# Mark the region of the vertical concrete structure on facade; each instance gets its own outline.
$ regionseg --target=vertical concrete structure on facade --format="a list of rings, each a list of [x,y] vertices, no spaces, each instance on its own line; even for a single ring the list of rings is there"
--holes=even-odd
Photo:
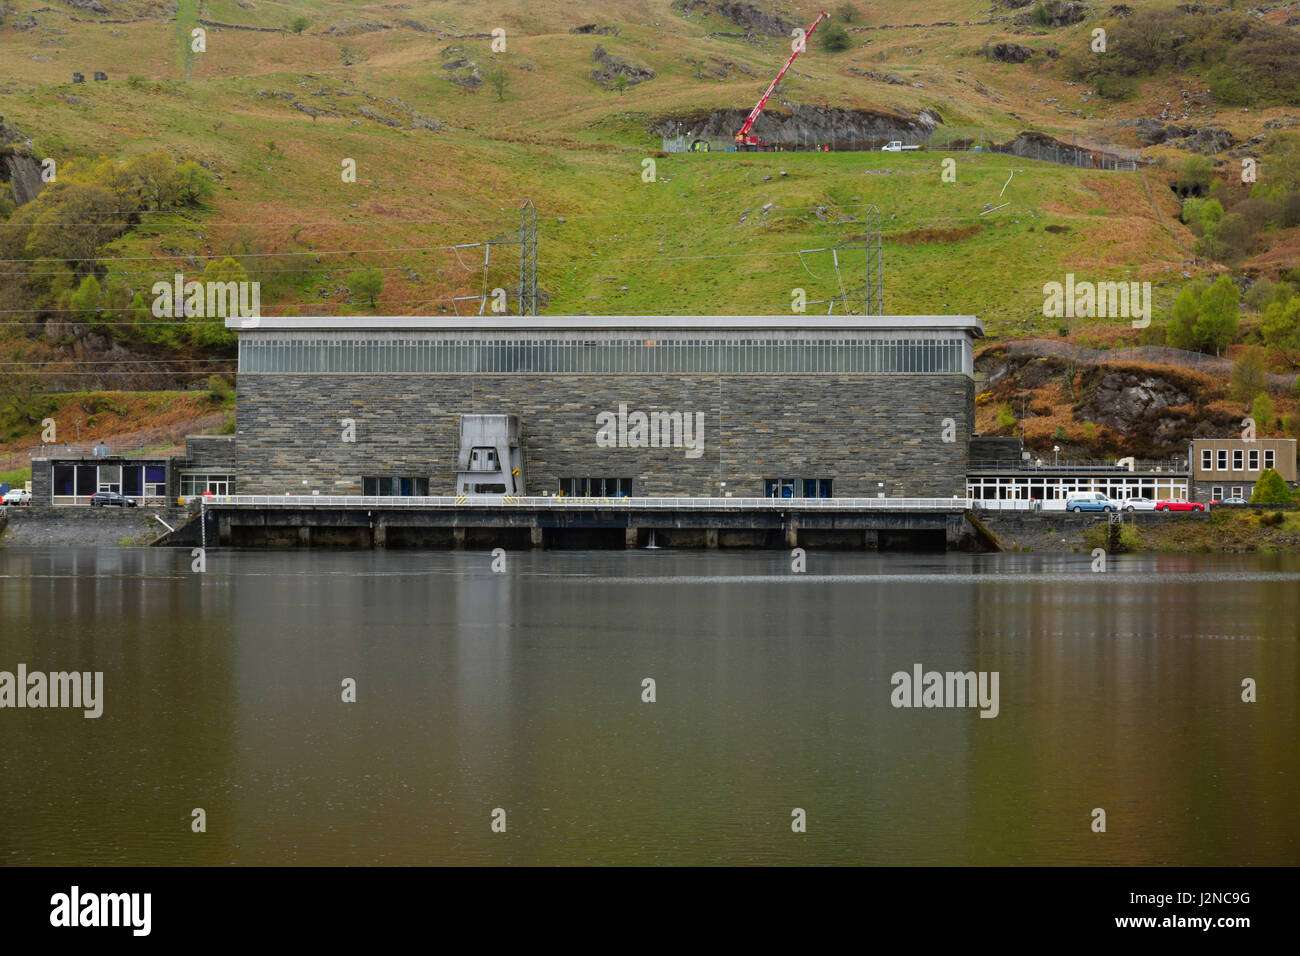
[[[964,497],[973,408],[973,341],[983,335],[978,319],[963,316],[795,317],[517,317],[480,319],[295,317],[228,320],[240,336],[235,481],[242,494],[455,494],[462,463],[462,415],[514,416],[527,495],[805,497]]]

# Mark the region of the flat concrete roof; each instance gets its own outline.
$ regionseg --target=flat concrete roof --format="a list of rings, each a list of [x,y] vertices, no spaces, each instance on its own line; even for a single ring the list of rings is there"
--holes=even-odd
[[[961,332],[977,339],[985,334],[982,324],[976,316],[826,316],[801,314],[774,316],[525,316],[461,317],[386,316],[279,316],[225,319],[226,328],[238,331],[386,331],[393,330],[471,332],[626,330],[630,331],[675,330],[709,331],[754,330],[821,331],[830,330],[881,331],[942,331]]]

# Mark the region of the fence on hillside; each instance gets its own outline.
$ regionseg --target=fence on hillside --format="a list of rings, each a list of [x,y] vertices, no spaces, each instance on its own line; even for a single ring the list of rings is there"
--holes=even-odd
[[[932,131],[900,130],[879,131],[859,137],[855,134],[822,139],[816,137],[780,138],[780,134],[756,147],[746,147],[747,151],[776,152],[815,152],[878,151],[887,144],[894,141],[926,151],[958,152],[963,151],[1013,155],[1080,168],[1129,171],[1136,170],[1141,160],[1140,151],[1109,145],[1103,147],[1090,143],[1068,144],[1037,142],[1020,139],[998,145],[980,134],[934,142]],[[738,148],[732,139],[724,137],[695,137],[680,135],[662,138],[662,150],[667,153],[734,151]]]

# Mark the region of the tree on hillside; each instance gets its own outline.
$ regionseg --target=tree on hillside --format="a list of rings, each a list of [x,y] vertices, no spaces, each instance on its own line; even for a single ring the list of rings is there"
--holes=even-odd
[[[1258,434],[1265,436],[1273,431],[1276,423],[1276,413],[1272,401],[1265,391],[1259,394],[1255,399],[1250,411],[1250,417],[1255,421]]]
[[[27,255],[33,258],[59,259],[68,261],[79,273],[88,273],[93,266],[98,248],[123,232],[125,227],[121,225],[121,210],[113,196],[102,187],[60,182],[44,191],[32,205],[39,204],[32,221],[32,229],[27,239]]]
[[[1293,501],[1293,496],[1285,481],[1275,468],[1267,468],[1263,472],[1257,482],[1250,498],[1250,504],[1278,504],[1289,503]]]
[[[1283,359],[1293,368],[1300,368],[1300,293],[1285,302],[1274,300],[1265,306],[1259,331],[1263,341],[1269,348],[1277,351]]]
[[[828,23],[820,33],[819,41],[822,49],[827,52],[839,52],[850,49],[853,45],[851,37],[845,29],[838,24]]]
[[[375,305],[383,287],[383,273],[378,269],[368,269],[354,272],[348,280],[348,288],[354,298],[368,300],[372,309]]]
[[[293,33],[300,34],[304,32],[311,22],[310,18],[303,16],[299,16],[292,21],[290,27]]]
[[[1229,391],[1231,398],[1244,406],[1257,396],[1266,391],[1268,382],[1263,350],[1257,347],[1246,350],[1234,365],[1230,378]]]
[[[1239,292],[1229,276],[1221,275],[1201,298],[1199,313],[1194,328],[1194,332],[1198,345],[1205,351],[1213,350],[1215,355],[1219,355],[1226,346],[1231,343],[1237,332]]]
[[[136,292],[131,300],[130,309],[130,316],[132,321],[137,324],[147,325],[152,316],[151,311],[145,300],[142,292]]]
[[[176,188],[179,201],[188,205],[199,205],[207,200],[212,194],[215,187],[212,174],[194,161],[187,161],[176,167]]]
[[[19,338],[5,343],[1,352],[5,361],[0,363],[0,410],[4,410],[14,421],[31,425],[40,421],[38,397],[43,386],[44,376],[34,373],[37,364],[48,360],[49,356],[42,353],[40,346],[34,341]]]
[[[498,66],[488,71],[486,75],[486,82],[496,91],[499,102],[504,102],[505,95],[508,90],[510,77],[504,66]]]
[[[1206,285],[1200,281],[1184,286],[1175,301],[1166,333],[1166,341],[1170,347],[1189,350],[1196,348],[1196,339],[1194,329],[1200,309],[1200,304]]]
[[[70,305],[83,320],[90,321],[98,316],[100,307],[101,288],[96,278],[92,274],[84,277],[79,287],[71,296]]]

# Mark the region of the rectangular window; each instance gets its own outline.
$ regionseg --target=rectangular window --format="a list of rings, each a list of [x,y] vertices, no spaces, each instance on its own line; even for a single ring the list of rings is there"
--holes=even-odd
[[[1228,470],[1228,452],[1225,448],[1217,451],[1217,466],[1218,470]]]
[[[97,467],[93,465],[76,465],[76,495],[93,495],[97,490]]]
[[[830,479],[803,479],[803,497],[808,498],[828,498],[832,497],[831,489],[832,483]]]
[[[1216,486],[1218,485],[1212,487],[1212,498],[1215,500],[1222,500],[1223,494],[1223,486]]]
[[[1244,450],[1240,449],[1235,449],[1232,454],[1232,459],[1233,463],[1232,467],[1234,471],[1238,471],[1243,470],[1244,464]]]
[[[122,473],[122,493],[128,496],[139,497],[143,494],[143,485],[142,466],[137,465],[123,466]]]
[[[52,492],[53,496],[73,496],[75,492],[75,466],[71,465],[53,465]]]
[[[1275,459],[1276,453],[1274,449],[1265,449],[1263,455],[1263,463],[1265,468],[1275,468]]]
[[[362,494],[366,496],[393,497],[428,496],[429,480],[426,476],[362,476]]]
[[[1201,469],[1204,471],[1208,471],[1213,470],[1213,451],[1207,448],[1201,450]]]
[[[1232,486],[1232,497],[1239,498],[1244,497],[1243,492],[1243,486]]]
[[[1248,452],[1248,470],[1253,471],[1260,471],[1260,455],[1258,449],[1253,449]]]

